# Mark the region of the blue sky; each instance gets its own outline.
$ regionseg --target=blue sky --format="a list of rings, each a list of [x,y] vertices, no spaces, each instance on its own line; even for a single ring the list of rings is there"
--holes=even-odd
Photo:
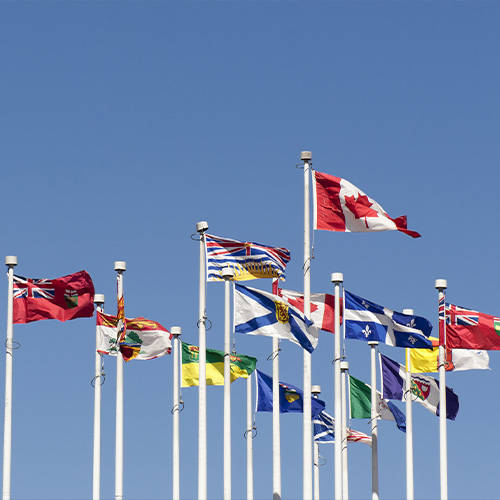
[[[500,88],[498,2],[382,1],[38,1],[0,2],[1,111],[0,115],[2,252],[19,257],[18,275],[53,278],[86,268],[98,293],[106,294],[106,312],[116,312],[114,260],[127,261],[124,283],[126,316],[142,316],[183,329],[183,341],[198,343],[198,244],[190,239],[197,221],[208,220],[211,234],[286,247],[291,251],[286,287],[302,290],[303,172],[295,168],[302,150],[312,150],[314,169],[345,178],[379,202],[391,216],[408,215],[408,227],[423,234],[418,241],[397,232],[367,234],[315,233],[311,281],[313,292],[333,292],[330,273],[343,272],[346,289],[392,309],[412,308],[437,326],[436,278],[448,279],[448,301],[498,316],[498,212]],[[92,495],[94,319],[81,319],[66,323],[46,321],[14,327],[14,338],[22,344],[14,357],[12,499],[86,499]],[[162,499],[171,497],[172,358],[125,365],[125,499]],[[492,351],[489,371],[451,373],[446,382],[461,398],[457,420],[448,424],[449,498],[498,498],[495,435],[499,357]],[[422,407],[414,407],[415,498],[428,499],[439,497],[439,420]],[[380,498],[397,499],[405,496],[405,436],[390,422],[379,425]],[[197,388],[183,389],[185,408],[181,415],[181,496],[189,499],[197,496]],[[105,359],[102,419],[102,498],[114,497],[115,360]],[[282,416],[283,498],[298,498],[302,491],[302,415]],[[222,497],[222,388],[208,387],[209,498]],[[245,498],[245,383],[233,383],[233,498]],[[254,444],[255,498],[269,498],[272,492],[271,414],[256,415],[258,434]],[[323,332],[313,358],[313,384],[321,384],[327,407],[333,413],[333,336]],[[367,498],[370,493],[370,449],[363,444],[349,448],[350,498]],[[207,313],[214,326],[207,335],[207,347],[223,349],[223,284],[209,283]],[[281,380],[302,387],[302,351],[296,346],[282,341]],[[259,358],[258,369],[271,374],[271,339],[237,336],[237,351]],[[345,342],[351,375],[369,380],[369,347],[360,341]],[[334,447],[322,447],[327,463],[321,469],[321,495],[333,497]],[[380,351],[402,363],[404,351],[381,345]],[[353,428],[368,432],[367,421],[352,421]],[[269,291],[271,283],[262,281],[249,284]]]

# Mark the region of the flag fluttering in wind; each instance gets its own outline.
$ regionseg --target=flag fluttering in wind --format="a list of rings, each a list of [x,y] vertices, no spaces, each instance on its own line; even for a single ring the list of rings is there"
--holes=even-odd
[[[397,230],[409,235],[414,238],[420,237],[419,233],[407,229],[407,221],[406,216],[401,216],[395,219],[391,218],[379,204],[345,179],[318,172],[313,172],[314,214],[314,229],[345,232],[363,232]]]
[[[228,266],[234,270],[234,281],[239,281],[263,278],[279,278],[284,279],[286,266],[290,259],[290,252],[285,248],[268,246],[257,243],[239,241],[206,234],[207,281],[223,281],[222,270]]]
[[[303,313],[296,308],[288,304],[279,296],[252,288],[235,284],[234,303],[235,333],[269,336],[290,340],[298,344],[309,352],[313,351],[318,341],[318,332],[312,321],[306,318]]]
[[[279,409],[280,413],[285,413],[294,412],[303,413],[303,391],[297,387],[279,381]],[[256,369],[257,383],[257,411],[268,412],[273,412],[273,378]],[[311,398],[311,416],[314,418],[325,409],[325,403],[321,400],[317,398]]]
[[[489,356],[487,350],[451,349],[447,348],[445,355],[445,367],[446,371],[459,371],[475,369],[489,369]],[[409,351],[410,355],[410,364],[412,373],[423,373],[438,372],[439,362],[439,350],[438,346],[439,342],[438,338],[429,337],[435,346],[432,350],[424,349],[413,349]]]
[[[84,317],[92,317],[94,310],[94,287],[90,275],[84,270],[73,274],[54,279],[34,279],[17,276],[13,276],[13,324],[19,324],[48,319],[55,319],[63,321]]]
[[[335,316],[335,296],[330,294],[310,293],[310,310],[311,308],[310,318],[316,328],[330,332],[335,334],[335,326],[334,322]],[[304,297],[301,293],[285,289],[279,289],[277,294],[287,300],[288,304],[299,309],[303,314],[304,310]],[[343,316],[342,309],[342,298],[340,298],[340,323],[342,323]]]
[[[199,347],[182,342],[182,387],[199,386]],[[206,385],[224,385],[224,352],[212,349],[206,349]],[[239,378],[248,378],[255,369],[257,361],[257,359],[253,357],[240,354],[230,354],[230,383]]]
[[[171,353],[171,335],[166,328],[156,321],[149,320],[141,317],[132,319],[125,319],[126,331],[125,335],[121,341],[117,341],[118,331],[118,316],[107,315],[99,311],[97,313],[97,327],[99,335],[99,342],[97,350],[100,354],[112,355],[116,355],[119,349],[125,361],[129,361],[133,359],[142,360],[149,360]]]
[[[393,311],[351,293],[345,290],[345,338],[350,339],[355,339],[367,341],[378,341],[392,346],[412,348],[432,348],[433,344],[428,338],[432,330],[432,325],[427,319],[419,316],[405,314]]]
[[[318,443],[335,443],[335,419],[324,411],[322,411],[313,419],[314,431],[314,441]],[[367,444],[371,446],[372,444],[372,438],[365,433],[347,428],[347,442],[359,442]]]
[[[382,374],[383,397],[387,399],[404,400],[406,389],[406,374],[404,366],[384,355],[380,354]],[[411,387],[410,389],[413,399],[420,403],[435,415],[439,416],[439,382],[432,377],[411,373]],[[446,387],[446,407],[447,419],[455,420],[459,409],[459,402],[458,397],[451,388]]]
[[[349,376],[350,406],[351,418],[371,418],[371,386],[350,375]],[[379,391],[377,391],[377,419],[395,421],[397,426],[402,432],[406,432],[406,418],[403,412],[395,405],[390,401],[383,399]]]
[[[443,320],[445,316],[445,303],[444,298],[439,302],[440,332],[440,343],[451,349],[468,349],[491,350],[500,350],[500,317],[496,317],[458,306],[446,303],[446,340],[444,337]]]

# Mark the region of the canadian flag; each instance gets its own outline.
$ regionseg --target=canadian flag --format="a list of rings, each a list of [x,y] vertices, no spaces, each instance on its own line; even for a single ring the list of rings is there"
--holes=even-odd
[[[395,219],[391,218],[377,202],[369,197],[362,191],[344,179],[315,171],[313,175],[314,207],[314,229],[347,232],[362,232],[375,231],[398,230],[415,238],[420,237],[419,233],[407,229],[407,221],[406,216],[401,216]]]
[[[315,293],[311,293],[310,297],[311,303],[311,320],[318,329],[324,330],[335,334],[335,296],[330,294]],[[283,289],[278,289],[278,295],[286,300],[289,304],[303,312],[304,312],[304,298],[303,294],[294,291]],[[342,302],[343,304],[342,298],[340,298],[340,323],[342,323],[343,313]]]

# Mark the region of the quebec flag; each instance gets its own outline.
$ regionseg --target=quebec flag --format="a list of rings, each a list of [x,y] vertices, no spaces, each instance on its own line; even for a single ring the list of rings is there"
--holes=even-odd
[[[367,341],[377,341],[393,346],[411,348],[427,348],[432,349],[433,343],[428,338],[432,330],[432,325],[426,318],[395,312],[349,292],[345,290],[345,304],[344,315],[345,325],[345,337],[349,339],[355,339]]]
[[[290,305],[279,296],[241,285],[235,284],[234,302],[235,332],[245,334],[270,336],[289,340],[298,344],[309,352],[313,352],[318,342],[318,331],[312,322],[304,316],[302,312]]]

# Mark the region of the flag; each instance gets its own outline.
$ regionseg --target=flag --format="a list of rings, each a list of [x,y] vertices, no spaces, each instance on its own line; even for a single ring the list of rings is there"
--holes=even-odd
[[[444,308],[445,302],[443,297],[439,302],[440,332],[440,341],[441,345],[446,344],[447,348],[458,349],[495,350],[500,350],[500,318],[482,313],[459,306],[446,303],[446,339],[444,339],[443,320],[445,315]]]
[[[316,328],[330,332],[335,334],[335,326],[334,322],[335,316],[335,296],[330,294],[310,293],[311,307],[311,311],[310,318]],[[304,297],[302,293],[284,289],[278,289],[278,295],[287,300],[288,304],[299,309],[303,314],[304,310]],[[343,314],[342,307],[343,300],[340,296],[340,323],[342,323]]]
[[[279,409],[280,413],[296,412],[303,413],[303,391],[292,385],[279,382]],[[273,378],[256,369],[257,387],[257,406],[256,411],[269,412],[273,412]],[[319,413],[325,409],[325,403],[321,400],[317,398],[311,398],[311,415],[314,419]]]
[[[384,355],[380,354],[382,374],[383,397],[390,399],[403,400],[406,389],[406,373],[404,367],[400,364]],[[420,403],[435,415],[439,416],[439,403],[440,399],[439,388],[439,381],[431,377],[411,373],[411,392],[414,399]],[[458,397],[451,388],[446,387],[446,407],[447,419],[455,420],[459,409],[459,402]]]
[[[313,419],[314,431],[314,441],[318,443],[331,443],[335,442],[335,419],[324,411],[322,411]],[[360,442],[365,443],[371,446],[372,444],[372,438],[362,432],[347,428],[347,442]]]
[[[140,317],[132,319],[126,319],[126,333],[124,337],[121,341],[117,342],[118,332],[118,324],[119,320],[117,316],[108,315],[98,311],[97,314],[97,327],[99,338],[97,350],[100,354],[112,355],[116,355],[119,347],[125,361],[129,361],[133,359],[144,360],[148,360],[162,356],[171,352],[171,339],[172,335],[160,323]]]
[[[182,387],[199,386],[199,347],[182,342]],[[206,385],[224,385],[224,352],[211,349],[206,349]],[[257,361],[254,357],[234,353],[230,355],[230,383],[239,378],[248,378],[255,369]]]
[[[83,317],[92,317],[94,310],[94,287],[90,276],[85,270],[73,274],[54,279],[34,279],[17,276],[13,276],[13,323],[22,324],[45,319],[56,319],[62,321]]]
[[[314,229],[345,232],[360,232],[398,230],[415,238],[420,237],[419,233],[407,229],[407,216],[401,216],[395,219],[391,218],[376,201],[369,197],[359,189],[344,179],[315,171],[313,175],[314,210]]]
[[[350,408],[351,418],[366,418],[371,419],[371,386],[352,376],[349,376]],[[377,403],[378,411],[377,418],[384,420],[388,420],[395,421],[397,426],[401,431],[406,432],[406,418],[403,412],[395,405],[390,401],[383,399],[379,391],[376,391],[377,397]]]
[[[238,281],[262,278],[285,278],[285,268],[290,259],[290,253],[286,248],[265,246],[257,243],[239,241],[206,234],[207,281],[223,281],[221,271],[227,267],[231,267],[234,272],[233,280]]]
[[[414,348],[433,348],[432,342],[427,337],[431,334],[432,326],[428,320],[422,317],[395,312],[349,292],[345,290],[345,338],[369,341],[378,341],[392,346]]]
[[[460,371],[474,369],[489,369],[489,356],[487,351],[483,350],[455,349],[445,348],[445,367],[446,371]],[[429,337],[435,346],[432,350],[424,349],[413,349],[409,351],[410,355],[410,364],[412,373],[420,373],[437,372],[439,364],[439,350],[438,346],[439,342],[438,338]]]
[[[245,334],[271,336],[290,340],[298,344],[309,352],[313,351],[318,341],[318,331],[311,321],[304,316],[298,309],[285,303],[282,298],[276,295],[240,285],[235,283],[234,304],[235,332]]]

